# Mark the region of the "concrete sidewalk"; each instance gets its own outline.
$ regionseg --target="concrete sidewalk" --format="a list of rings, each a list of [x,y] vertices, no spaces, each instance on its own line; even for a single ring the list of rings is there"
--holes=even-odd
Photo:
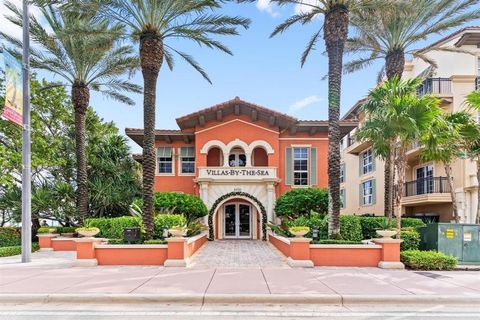
[[[356,301],[364,303],[373,302],[426,302],[430,301],[464,303],[480,303],[480,273],[469,271],[439,272],[417,272],[402,270],[386,270],[375,268],[314,268],[308,269],[268,268],[223,269],[215,268],[168,268],[151,266],[104,266],[87,268],[71,267],[72,254],[51,252],[44,253],[31,264],[16,264],[14,258],[0,259],[0,303],[31,302],[43,302],[96,301],[105,303],[134,301],[139,303],[154,301],[176,303],[314,303],[339,304]]]

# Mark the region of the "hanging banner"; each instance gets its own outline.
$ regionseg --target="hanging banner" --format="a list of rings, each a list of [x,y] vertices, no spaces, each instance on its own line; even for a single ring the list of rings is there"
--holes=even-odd
[[[18,125],[22,125],[23,99],[22,72],[22,64],[4,49],[3,53],[5,77],[5,105],[2,117]]]

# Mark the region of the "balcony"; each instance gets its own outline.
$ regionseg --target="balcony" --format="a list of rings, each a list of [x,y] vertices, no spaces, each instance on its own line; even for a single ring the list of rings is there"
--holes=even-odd
[[[406,152],[407,161],[411,161],[417,159],[420,154],[423,147],[423,146],[419,141],[415,141],[417,142],[412,143]]]
[[[450,188],[447,177],[428,177],[404,183],[404,196],[402,204],[405,206],[412,206],[425,204],[442,203],[451,203]]]
[[[346,153],[357,155],[371,146],[373,144],[369,141],[356,140],[354,135],[349,135],[347,139],[347,144]]]
[[[249,181],[253,182],[264,181],[278,181],[277,168],[273,167],[199,167],[198,170],[198,176],[197,181],[205,181],[228,182],[232,182]]]
[[[442,96],[452,96],[451,84],[451,80],[448,78],[426,78],[422,83],[417,89],[417,92],[419,95],[434,94]]]

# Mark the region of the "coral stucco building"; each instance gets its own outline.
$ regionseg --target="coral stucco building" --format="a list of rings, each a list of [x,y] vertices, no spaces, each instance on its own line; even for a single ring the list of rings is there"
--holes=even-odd
[[[275,200],[281,194],[294,188],[315,187],[327,187],[328,121],[304,121],[242,100],[237,97],[231,100],[176,119],[180,130],[156,130],[157,164],[155,182],[155,191],[165,191],[182,192],[197,195],[203,200],[209,209],[215,207],[212,218],[215,238],[242,238],[261,239],[262,207],[265,209],[268,222],[275,219],[273,211]],[[127,129],[126,134],[142,147],[143,141],[143,129]],[[342,137],[357,126],[356,121],[347,120],[340,123]]]

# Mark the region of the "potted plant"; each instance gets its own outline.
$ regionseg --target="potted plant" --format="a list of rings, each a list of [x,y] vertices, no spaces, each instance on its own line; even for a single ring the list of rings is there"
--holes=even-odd
[[[100,229],[95,227],[83,227],[75,229],[76,232],[84,237],[93,237],[100,232]]]
[[[172,227],[168,230],[170,234],[174,237],[182,237],[186,234],[187,230],[187,227],[184,225],[178,225]]]
[[[385,218],[385,219],[382,220],[381,224],[381,228],[376,230],[376,233],[382,237],[383,239],[387,239],[397,234],[397,231],[391,227],[391,224],[389,220]]]
[[[304,237],[310,230],[310,228],[306,226],[295,226],[289,228],[289,232],[294,235],[296,236],[294,237],[300,238]]]

